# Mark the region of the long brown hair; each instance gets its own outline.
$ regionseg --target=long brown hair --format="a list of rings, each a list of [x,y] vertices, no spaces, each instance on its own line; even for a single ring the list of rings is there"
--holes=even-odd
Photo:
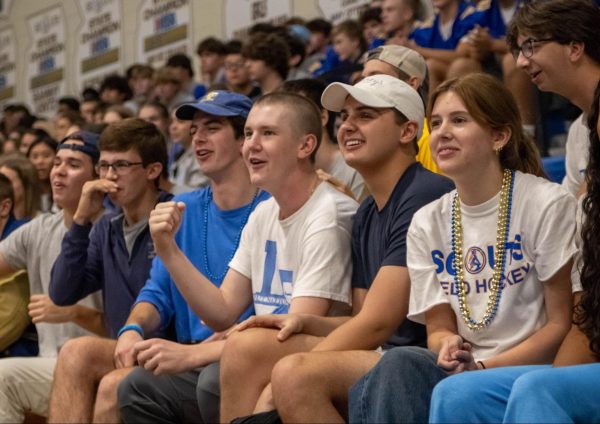
[[[448,80],[439,85],[432,94],[427,110],[427,118],[429,123],[433,107],[438,97],[443,93],[450,92],[456,93],[461,99],[469,113],[478,124],[493,130],[509,129],[511,133],[510,138],[499,154],[500,164],[503,169],[513,169],[543,177],[546,177],[541,161],[539,151],[531,138],[523,132],[521,119],[515,99],[510,92],[495,78],[486,74],[478,73],[473,73],[465,76]]]

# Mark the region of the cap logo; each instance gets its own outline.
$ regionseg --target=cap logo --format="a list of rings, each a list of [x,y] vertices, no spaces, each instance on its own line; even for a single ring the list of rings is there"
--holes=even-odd
[[[375,86],[383,85],[382,84],[383,82],[379,80],[373,79],[366,79],[364,80],[366,85]]]
[[[219,93],[216,91],[212,91],[208,93],[200,100],[203,101],[212,101],[217,97]]]

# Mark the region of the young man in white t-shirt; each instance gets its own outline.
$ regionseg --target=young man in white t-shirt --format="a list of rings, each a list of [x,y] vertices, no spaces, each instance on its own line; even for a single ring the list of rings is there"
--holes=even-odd
[[[582,192],[589,142],[588,137],[589,133],[584,125],[591,110],[600,72],[600,10],[593,2],[585,0],[552,0],[543,2],[527,2],[517,12],[507,32],[507,42],[516,60],[517,67],[521,68],[530,76],[533,83],[542,91],[554,92],[563,96],[583,111],[583,117],[578,118],[572,125],[566,145],[566,175],[562,185],[575,195]]]
[[[350,244],[351,222],[358,205],[355,201],[326,183],[321,183],[314,169],[314,156],[321,134],[320,112],[314,104],[304,97],[289,93],[272,93],[261,98],[254,105],[247,119],[242,154],[249,170],[252,183],[269,192],[273,197],[259,205],[251,215],[242,233],[238,250],[230,263],[230,268],[220,288],[214,286],[195,268],[178,247],[174,239],[184,212],[184,204],[171,202],[158,205],[151,215],[150,224],[156,251],[191,308],[215,331],[225,330],[232,325],[249,305],[254,305],[257,314],[295,312],[320,315],[347,310],[350,303],[350,279],[351,271]],[[226,344],[223,355],[243,354],[234,336]],[[221,410],[221,422],[231,418],[225,404]],[[308,346],[296,346],[295,350],[307,350]]]

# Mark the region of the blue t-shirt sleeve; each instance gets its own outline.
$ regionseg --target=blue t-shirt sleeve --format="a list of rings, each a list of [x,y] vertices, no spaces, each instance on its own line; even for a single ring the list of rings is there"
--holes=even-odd
[[[170,285],[170,277],[168,271],[158,256],[153,259],[149,278],[144,286],[138,295],[135,303],[147,302],[153,305],[159,311],[161,322],[161,328],[166,328],[173,318],[174,314],[173,304],[171,300]]]

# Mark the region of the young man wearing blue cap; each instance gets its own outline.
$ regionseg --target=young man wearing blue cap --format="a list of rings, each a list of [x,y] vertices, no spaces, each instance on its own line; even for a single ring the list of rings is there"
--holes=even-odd
[[[218,419],[218,398],[212,409],[217,417],[211,415],[211,402],[200,410],[196,400],[196,386],[199,380],[219,381],[213,363],[218,360],[224,342],[203,322],[191,310],[178,290],[162,260],[156,257],[146,286],[141,291],[125,325],[120,332],[114,355],[117,368],[123,368],[138,365],[122,382],[119,389],[119,403],[122,421],[129,422],[214,422]],[[252,185],[240,153],[243,140],[243,128],[252,103],[245,95],[223,91],[215,91],[207,94],[198,103],[184,105],[176,110],[177,119],[192,120],[191,130],[196,158],[202,171],[210,180],[209,187],[177,196],[174,200],[186,205],[186,214],[175,240],[176,246],[215,286],[219,286],[227,270],[228,263],[237,248],[241,232],[251,212],[268,194]],[[155,331],[174,326],[177,342],[145,337]]]
[[[84,183],[95,178],[94,166],[99,156],[97,135],[84,131],[79,131],[68,136],[59,145],[50,177],[54,203],[61,208],[61,212],[42,214],[16,230],[0,243],[0,275],[4,276],[25,268],[28,274],[31,297],[29,313],[36,325],[39,341],[39,356],[34,358],[9,358],[0,360],[0,379],[2,386],[0,393],[0,422],[23,422],[25,410],[41,416],[46,416],[57,352],[68,339],[89,334],[89,330],[98,334],[104,333],[99,295],[93,295],[75,305],[67,307],[56,307],[48,296],[51,268],[60,251],[61,240],[72,222]]]
[[[351,221],[357,206],[356,202],[327,183],[321,183],[314,169],[314,156],[321,134],[320,111],[311,101],[297,94],[276,92],[262,97],[255,103],[247,119],[242,153],[253,183],[274,196],[257,207],[241,234],[239,247],[229,263],[229,268],[220,288],[215,287],[185,256],[177,247],[175,236],[181,218],[188,213],[181,204],[173,202],[160,205],[153,211],[150,223],[156,250],[179,289],[197,315],[215,330],[224,330],[232,326],[247,307],[254,306],[257,315],[289,312],[321,315],[345,313],[350,307],[350,233]],[[226,359],[230,365],[245,354],[245,347],[249,341],[260,344],[260,339],[253,339],[251,330],[240,337],[236,334],[228,337],[221,359],[221,367]],[[210,417],[208,422],[229,420],[231,403],[223,399],[220,417]],[[205,388],[199,385],[198,400],[203,403]],[[245,378],[260,370],[249,367]],[[271,352],[263,349],[263,356],[267,362]],[[227,381],[229,385],[240,385],[240,381]],[[296,351],[307,347],[295,346]]]
[[[101,379],[114,368],[112,356],[118,331],[124,324],[138,293],[147,280],[154,255],[147,218],[157,202],[168,201],[173,195],[158,190],[159,178],[167,162],[166,143],[164,137],[154,125],[136,117],[117,122],[107,127],[101,135],[99,144],[100,156],[96,168],[100,178],[85,184],[71,227],[63,239],[62,250],[53,267],[49,291],[51,299],[58,305],[72,305],[89,294],[101,290],[103,300],[104,320],[109,338],[85,337],[70,340],[62,348],[58,358],[51,400],[49,419],[56,422],[89,421],[93,414],[95,420],[112,421],[119,419],[116,407],[116,387]],[[105,215],[92,226],[95,217],[101,214],[105,195],[120,209]],[[95,388],[100,383],[98,395]]]

